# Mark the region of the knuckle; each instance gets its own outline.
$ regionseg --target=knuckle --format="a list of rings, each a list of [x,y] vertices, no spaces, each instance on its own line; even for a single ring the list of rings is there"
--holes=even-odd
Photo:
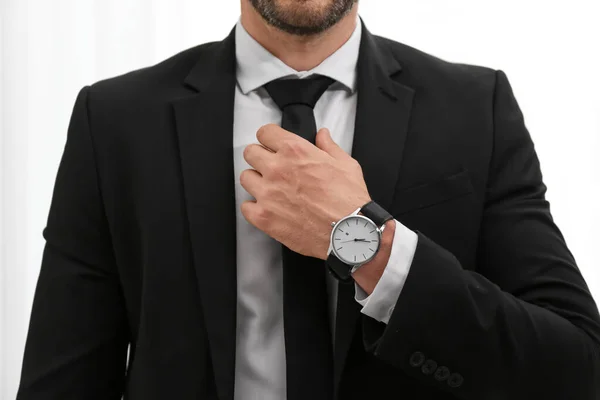
[[[262,126],[257,130],[256,137],[260,142],[261,140],[261,138],[270,131],[272,130],[275,125],[273,124],[267,124]]]
[[[282,145],[282,149],[286,155],[291,156],[295,155],[299,156],[304,154],[304,145],[301,141],[297,140],[286,140]]]
[[[278,162],[274,162],[271,169],[270,168],[268,179],[279,184],[293,180],[294,172],[294,164]]]
[[[357,159],[351,158],[351,163],[352,167],[358,171],[361,171],[362,173],[362,168],[361,164],[356,160]]]
[[[252,144],[249,145],[248,145],[244,148],[243,155],[244,159],[248,159],[247,158],[249,154],[252,151],[251,146],[252,148]]]
[[[255,172],[251,169],[245,169],[240,175],[239,181],[241,186],[246,190],[251,192],[256,197],[261,195],[260,190],[261,189],[259,185],[252,185],[251,181]]]
[[[270,179],[278,179],[284,176],[284,169],[279,163],[275,162],[271,162],[268,166],[267,171]]]
[[[253,217],[257,226],[261,227],[263,229],[268,229],[270,225],[271,219],[271,212],[267,209],[264,207],[256,207],[256,209]]]
[[[253,210],[256,206],[256,203],[252,201],[246,201],[244,202],[243,202],[240,208],[242,214],[245,219],[249,222],[253,224],[254,224],[253,219],[254,221],[254,214]]]
[[[262,197],[265,199],[271,200],[277,197],[277,191],[270,185],[265,185],[267,186],[263,188],[261,192]]]
[[[243,187],[247,180],[249,172],[249,170],[247,169],[245,170],[243,170],[240,175],[240,183]]]
[[[266,126],[262,126],[257,130],[256,137],[260,142],[262,136],[265,134]]]

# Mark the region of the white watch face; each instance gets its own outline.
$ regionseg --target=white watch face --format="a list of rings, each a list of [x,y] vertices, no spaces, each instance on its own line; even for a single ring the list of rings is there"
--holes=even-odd
[[[378,251],[381,239],[381,233],[376,225],[369,219],[363,216],[357,215],[344,217],[334,228],[331,237],[333,251],[337,257],[345,263],[354,265],[365,263],[372,259]]]

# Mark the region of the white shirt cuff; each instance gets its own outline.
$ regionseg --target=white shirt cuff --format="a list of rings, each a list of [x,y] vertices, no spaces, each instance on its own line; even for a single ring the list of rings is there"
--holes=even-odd
[[[355,282],[355,300],[363,306],[361,310],[362,313],[379,321],[387,324],[391,316],[409,272],[416,249],[418,237],[416,233],[406,227],[399,221],[395,220],[396,227],[390,255],[388,262],[380,279],[376,285],[371,295],[367,296],[365,291]]]

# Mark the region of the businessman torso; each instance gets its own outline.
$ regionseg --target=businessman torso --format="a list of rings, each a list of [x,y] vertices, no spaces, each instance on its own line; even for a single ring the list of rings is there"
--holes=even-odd
[[[104,284],[101,293],[98,284],[90,285],[89,299],[106,299],[96,315],[82,314],[74,330],[87,336],[78,346],[69,346],[71,332],[52,339],[55,346],[65,347],[61,360],[33,352],[46,338],[30,337],[22,384],[22,398],[38,389],[56,393],[94,370],[104,379],[95,392],[100,400],[123,390],[127,399],[233,399],[236,313],[236,237],[232,130],[235,78],[234,37],[231,33],[224,41],[200,45],[152,67],[98,83],[80,92],[71,126],[80,125],[89,131],[89,140],[73,140],[70,146],[86,146],[84,151],[68,153],[95,167],[68,178],[79,180],[82,187],[97,181],[98,203],[91,199],[86,219],[72,224],[90,224],[102,213],[106,231],[77,237],[61,229],[61,216],[69,212],[56,196],[45,236],[52,245],[46,250],[48,262],[59,253],[51,252],[77,244],[89,254],[113,254],[102,261],[115,267],[109,271],[98,268],[84,278]],[[446,62],[402,44],[370,34],[364,28],[358,65],[358,98],[352,156],[360,162],[371,197],[407,227],[419,233],[420,249],[430,246],[424,236],[444,248],[466,270],[477,271],[483,263],[480,235],[494,148],[494,113],[499,75],[493,69]],[[340,400],[397,398],[416,399],[453,399],[460,390],[471,391],[475,383],[464,378],[474,370],[496,366],[474,365],[475,354],[456,355],[465,369],[448,365],[448,374],[437,371],[449,360],[434,357],[442,348],[445,354],[475,332],[461,331],[460,336],[439,337],[436,326],[476,326],[474,315],[450,308],[447,314],[431,315],[430,327],[424,325],[433,304],[441,299],[424,293],[416,302],[415,288],[429,278],[437,284],[439,276],[423,277],[412,270],[400,300],[405,302],[393,321],[412,314],[414,324],[399,327],[397,321],[387,326],[363,315],[348,288],[340,288],[337,312],[335,346],[335,375]],[[387,353],[395,351],[394,360],[380,355],[375,339],[385,331],[388,338],[400,331],[407,339],[395,344],[383,339]],[[60,381],[60,372],[54,381],[40,379],[62,368],[73,368],[72,383]],[[494,268],[497,281],[520,283],[509,274]],[[123,351],[129,341],[132,345],[125,378]],[[43,324],[42,310],[34,309],[33,324]],[[537,168],[520,180],[538,182]],[[416,262],[422,263],[424,250],[417,250]],[[519,111],[507,117],[520,119]]]
[[[190,394],[211,391],[213,378],[224,393],[231,397],[235,340],[235,216],[232,141],[233,99],[235,81],[232,36],[221,42],[198,47],[151,68],[98,84],[89,91],[89,105],[104,199],[115,248],[133,342],[127,392],[131,398],[193,398]],[[446,63],[403,45],[366,33],[361,49],[356,130],[352,156],[361,163],[371,195],[408,227],[422,232],[452,251],[467,268],[475,268],[475,250],[491,144],[491,114],[494,74],[492,70]],[[360,312],[351,299],[340,304],[336,360],[351,348],[345,371],[358,376],[340,381],[344,399],[362,393],[405,393],[409,396],[445,398],[419,386],[361,349]]]

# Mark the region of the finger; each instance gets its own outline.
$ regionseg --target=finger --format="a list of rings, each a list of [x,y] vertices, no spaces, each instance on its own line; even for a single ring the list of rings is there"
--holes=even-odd
[[[251,169],[245,169],[240,175],[240,185],[251,195],[256,199],[260,198],[261,189],[263,185],[262,176],[260,173],[255,170]]]
[[[300,136],[286,130],[275,124],[268,124],[261,127],[257,132],[256,136],[259,142],[263,145],[272,150],[276,152],[280,149],[283,142],[287,140],[303,140]]]
[[[340,146],[335,143],[331,137],[330,131],[326,128],[321,128],[317,133],[315,141],[315,145],[320,149],[326,152],[333,157],[337,159],[344,159],[350,157]]]
[[[259,229],[264,231],[264,227],[266,226],[266,220],[265,222],[266,215],[261,205],[255,201],[249,200],[243,202],[240,207],[240,210],[245,219],[252,225]]]
[[[256,170],[260,173],[263,174],[273,160],[272,157],[274,157],[274,153],[260,144],[253,143],[249,145],[244,149],[243,156],[247,163]]]

